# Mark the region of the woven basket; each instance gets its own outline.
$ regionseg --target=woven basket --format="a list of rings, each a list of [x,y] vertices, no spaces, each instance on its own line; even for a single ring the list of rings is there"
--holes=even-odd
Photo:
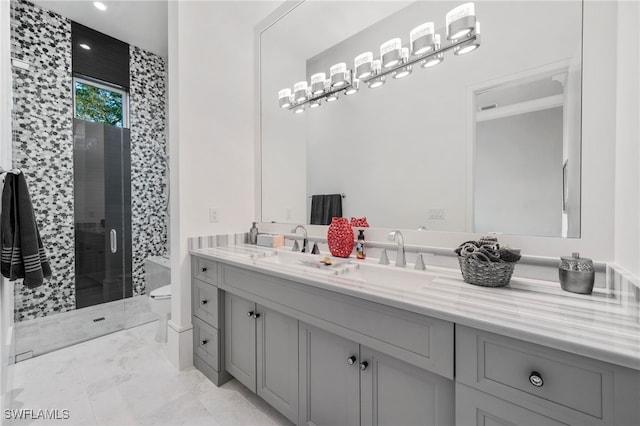
[[[488,257],[481,253],[476,252],[465,256],[458,256],[461,271],[465,282],[479,286],[492,287],[500,287],[508,284],[513,273],[516,262],[503,262],[505,261],[493,262],[489,261]]]

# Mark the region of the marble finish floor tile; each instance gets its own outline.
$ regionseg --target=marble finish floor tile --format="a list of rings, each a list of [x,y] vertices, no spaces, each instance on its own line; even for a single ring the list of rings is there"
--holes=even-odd
[[[48,420],[36,419],[11,420],[7,424],[16,426],[41,425],[75,426],[94,425],[132,426],[137,425],[182,425],[233,426],[292,425],[289,421],[256,395],[234,380],[218,388],[195,368],[178,371],[168,361],[166,343],[159,343],[154,340],[157,322],[147,324],[98,338],[20,362],[15,365],[11,410],[69,410],[69,419]]]

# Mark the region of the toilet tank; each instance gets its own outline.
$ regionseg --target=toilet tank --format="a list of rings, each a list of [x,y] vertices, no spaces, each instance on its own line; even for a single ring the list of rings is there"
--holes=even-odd
[[[167,285],[171,283],[170,262],[168,258],[161,256],[152,256],[144,259],[145,283],[146,292],[147,296],[152,291],[160,287]]]

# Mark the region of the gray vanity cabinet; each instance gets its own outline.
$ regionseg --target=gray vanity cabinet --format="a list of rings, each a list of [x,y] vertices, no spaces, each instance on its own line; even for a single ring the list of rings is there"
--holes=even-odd
[[[367,363],[365,368],[360,364],[361,425],[373,425],[377,426],[390,425],[454,425],[454,382],[446,378],[419,368],[361,345],[360,352],[361,363]]]
[[[566,426],[567,424],[553,419],[526,408],[511,403],[504,400],[460,384],[456,384],[456,424],[461,425],[511,426],[517,425],[528,426],[528,425],[543,426]]]
[[[300,415],[298,424],[303,425],[344,426],[360,425],[359,344],[315,327],[300,323],[300,348],[299,352],[300,360],[299,390]]]
[[[239,381],[252,391],[256,393],[256,346],[255,303],[244,298],[225,292],[225,369]]]
[[[247,299],[225,291],[225,369],[238,380],[295,423],[298,415],[298,321]]]
[[[224,366],[222,348],[222,341],[224,333],[223,300],[221,296],[222,292],[218,287],[217,273],[219,264],[211,260],[194,257],[192,261],[192,311],[194,362],[194,366],[217,385],[219,386],[231,379],[230,375],[224,371]]]
[[[443,425],[454,425],[454,390],[453,381],[328,332],[306,324],[300,324],[300,424],[309,425]]]
[[[257,304],[256,308],[260,315],[257,321],[257,349],[256,354],[257,376],[256,380],[257,394],[288,418],[295,423],[298,417],[298,320]]]
[[[489,418],[491,424],[528,425],[550,425],[563,424],[580,426],[585,425],[611,426],[640,424],[640,374],[636,371],[528,342],[462,326],[456,326],[456,413],[458,424],[486,424]]]

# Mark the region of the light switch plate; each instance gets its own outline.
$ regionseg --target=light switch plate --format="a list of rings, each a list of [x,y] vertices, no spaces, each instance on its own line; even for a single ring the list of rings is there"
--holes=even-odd
[[[210,208],[209,211],[209,221],[213,223],[215,223],[219,222],[219,213],[217,208]]]
[[[436,208],[434,209],[429,209],[428,212],[428,219],[433,220],[440,220],[445,219],[445,209],[443,208]]]

